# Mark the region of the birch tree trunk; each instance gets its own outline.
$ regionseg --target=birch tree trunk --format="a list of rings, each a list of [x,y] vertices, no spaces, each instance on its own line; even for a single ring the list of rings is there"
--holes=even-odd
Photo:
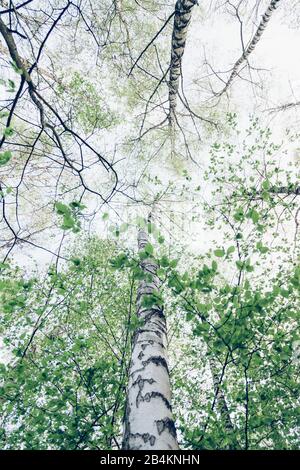
[[[259,41],[271,17],[273,12],[275,11],[279,4],[279,0],[271,0],[270,4],[265,12],[259,25],[253,37],[248,46],[244,51],[242,55],[236,62],[233,67],[231,74],[225,86],[217,95],[220,95],[227,91],[234,79],[238,74],[239,70],[241,66],[248,58],[255,48],[256,45]]]
[[[218,370],[219,368],[214,357],[210,357],[209,362],[211,372],[213,380],[213,385],[215,393],[216,399],[216,408],[220,414],[221,420],[225,428],[226,435],[229,435],[231,442],[228,446],[229,449],[235,449],[239,448],[238,443],[234,434],[235,429],[231,419],[225,396],[220,386],[220,375]]]
[[[221,418],[225,426],[226,431],[233,431],[234,429],[226,401],[224,394],[220,387],[218,369],[214,358],[210,357],[209,361],[213,382],[214,389],[216,396],[217,408],[221,416]]]
[[[162,307],[155,305],[148,307],[143,307],[143,299],[147,299],[159,290],[159,281],[156,275],[157,266],[153,259],[149,257],[141,262],[141,267],[144,273],[151,274],[152,280],[142,280],[139,285],[137,296],[137,315],[142,324],[138,327],[133,339],[131,362],[129,370],[129,378],[124,426],[123,449],[140,450],[157,450],[178,449],[175,426],[172,414],[171,403],[171,395],[167,353],[166,322]],[[138,246],[139,252],[143,251],[148,242],[148,235],[142,228],[138,234]]]
[[[187,32],[191,17],[192,9],[198,2],[198,0],[177,0],[175,7],[174,23],[172,36],[171,55],[169,83],[169,122],[172,127],[174,124],[177,96],[179,87],[181,72],[181,64],[186,42]]]

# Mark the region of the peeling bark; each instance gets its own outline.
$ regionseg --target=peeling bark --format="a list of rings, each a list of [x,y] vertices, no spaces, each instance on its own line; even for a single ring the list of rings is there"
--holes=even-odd
[[[238,74],[239,69],[243,62],[247,60],[249,56],[253,51],[256,45],[259,41],[273,13],[278,6],[280,0],[271,0],[270,4],[265,12],[259,25],[251,41],[248,46],[245,50],[240,58],[235,63],[230,76],[225,86],[217,95],[220,95],[227,91],[234,79]]]
[[[177,0],[175,7],[174,24],[173,29],[171,49],[170,74],[169,75],[169,120],[170,126],[173,126],[175,117],[177,97],[179,87],[181,72],[181,65],[184,52],[188,28],[191,19],[192,9],[196,3],[197,5],[199,0]]]
[[[124,423],[123,449],[138,450],[159,450],[178,449],[175,426],[172,414],[170,384],[167,353],[166,320],[162,308],[156,304],[149,307],[143,307],[143,300],[159,289],[159,281],[156,275],[157,266],[151,257],[141,261],[141,266],[144,272],[152,275],[151,282],[143,280],[139,284],[137,296],[137,316],[143,323],[136,331],[133,339],[126,407]],[[148,235],[144,230],[140,230],[138,236],[138,245],[139,251],[143,251],[145,246],[148,242]]]

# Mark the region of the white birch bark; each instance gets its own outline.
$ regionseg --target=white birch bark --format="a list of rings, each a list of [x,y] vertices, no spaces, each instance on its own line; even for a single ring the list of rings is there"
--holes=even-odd
[[[220,95],[227,91],[230,86],[237,75],[241,65],[247,60],[249,56],[253,51],[256,45],[260,39],[274,11],[278,6],[280,0],[271,0],[270,4],[265,12],[259,25],[252,39],[240,58],[236,62],[233,67],[231,74],[225,86],[217,95]]]
[[[222,422],[224,423],[225,429],[227,432],[231,433],[235,430],[232,422],[224,394],[220,386],[220,377],[218,371],[218,367],[214,358],[212,356],[209,360],[209,363],[213,380],[213,384],[216,397],[216,401],[217,409],[220,414]]]
[[[199,0],[177,0],[175,7],[174,23],[172,36],[170,69],[169,80],[169,122],[171,126],[173,126],[175,117],[177,97],[179,87],[181,72],[181,65],[184,52],[188,28],[191,19],[192,9],[196,3],[197,5]]]
[[[144,280],[140,282],[137,295],[137,314],[142,323],[138,328],[133,338],[131,364],[129,370],[129,378],[124,426],[123,449],[140,450],[159,450],[178,449],[176,433],[171,406],[171,395],[167,351],[166,322],[163,310],[160,306],[143,307],[142,300],[159,289],[159,281],[156,275],[157,265],[151,257],[141,261],[141,266],[144,272],[152,275],[152,282]],[[139,230],[138,239],[138,245],[139,251],[143,251],[148,241],[148,234],[143,230]]]

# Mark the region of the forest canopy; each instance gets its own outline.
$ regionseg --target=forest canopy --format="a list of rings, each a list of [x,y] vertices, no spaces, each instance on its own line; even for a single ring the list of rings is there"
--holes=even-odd
[[[300,4],[294,0],[179,0],[175,1],[91,0],[0,0],[0,236],[0,450],[299,450],[300,434],[299,374],[300,358],[299,312],[300,308],[299,226],[300,222],[299,141],[300,70],[295,60],[299,38]]]

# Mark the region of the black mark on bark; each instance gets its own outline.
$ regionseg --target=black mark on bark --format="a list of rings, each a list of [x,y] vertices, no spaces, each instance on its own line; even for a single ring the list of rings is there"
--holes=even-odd
[[[176,438],[176,430],[175,425],[173,420],[168,417],[165,418],[161,420],[157,420],[156,423],[159,436],[160,435],[166,430],[175,438]]]

